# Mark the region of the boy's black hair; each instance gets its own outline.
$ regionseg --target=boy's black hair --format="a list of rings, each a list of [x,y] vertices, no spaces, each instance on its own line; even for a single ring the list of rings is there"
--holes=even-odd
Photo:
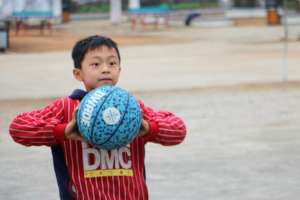
[[[83,60],[85,55],[89,50],[93,50],[101,46],[106,46],[110,48],[114,48],[116,50],[119,60],[120,61],[121,61],[120,54],[117,45],[117,43],[113,41],[113,40],[109,38],[104,36],[94,35],[95,36],[90,36],[81,40],[77,42],[73,48],[72,52],[72,56],[75,68],[81,68],[81,64]]]

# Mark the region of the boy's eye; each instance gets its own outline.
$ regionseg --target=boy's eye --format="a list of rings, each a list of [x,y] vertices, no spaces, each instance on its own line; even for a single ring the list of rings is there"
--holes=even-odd
[[[110,65],[114,65],[118,64],[114,61],[110,62]]]
[[[99,63],[92,63],[91,66],[94,67],[98,67],[99,65]]]

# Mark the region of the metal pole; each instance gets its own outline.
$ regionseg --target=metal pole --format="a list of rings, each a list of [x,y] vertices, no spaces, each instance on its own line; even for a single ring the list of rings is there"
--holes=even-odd
[[[288,79],[288,31],[287,14],[287,1],[285,0],[283,2],[283,21],[284,29],[283,50],[282,67],[282,81],[287,81]]]

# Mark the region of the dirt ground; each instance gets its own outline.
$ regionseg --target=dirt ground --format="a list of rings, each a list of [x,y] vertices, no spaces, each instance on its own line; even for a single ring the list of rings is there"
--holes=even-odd
[[[108,35],[113,39],[121,46],[126,46],[154,44],[168,44],[173,43],[178,41],[172,38],[159,35],[147,35],[147,31],[153,31],[153,28],[149,27],[142,31],[131,31],[127,24],[119,25],[115,30],[111,30],[111,25],[100,23],[97,27],[97,23],[91,21],[88,26],[82,27],[83,23],[77,22],[70,22],[70,24],[54,25],[52,31],[46,30],[45,29],[44,34],[40,34],[40,30],[35,29],[23,30],[17,35],[13,27],[9,34],[10,40],[10,45],[9,52],[22,53],[48,52],[55,51],[64,51],[72,49],[75,42],[84,37],[94,34],[99,34]],[[76,28],[76,23],[80,26],[83,30],[74,29],[74,25]],[[163,31],[163,29],[156,32]]]
[[[47,35],[40,35],[38,31],[33,30],[29,30],[30,32],[25,34],[21,34],[16,36],[14,32],[10,33],[11,40],[10,47],[9,51],[17,53],[27,53],[42,52],[61,51],[71,50],[75,42],[84,37],[84,35],[78,34],[72,34],[68,32],[62,31],[57,31],[53,32],[51,36]],[[168,40],[164,38],[160,37],[150,36],[115,36],[111,36],[120,46],[137,45],[153,44],[166,43],[170,43],[174,41]]]

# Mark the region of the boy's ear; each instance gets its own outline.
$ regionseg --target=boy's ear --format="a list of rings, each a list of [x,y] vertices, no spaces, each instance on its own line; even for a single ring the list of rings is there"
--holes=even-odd
[[[82,81],[81,70],[78,68],[74,68],[73,71],[73,75],[78,81]]]

